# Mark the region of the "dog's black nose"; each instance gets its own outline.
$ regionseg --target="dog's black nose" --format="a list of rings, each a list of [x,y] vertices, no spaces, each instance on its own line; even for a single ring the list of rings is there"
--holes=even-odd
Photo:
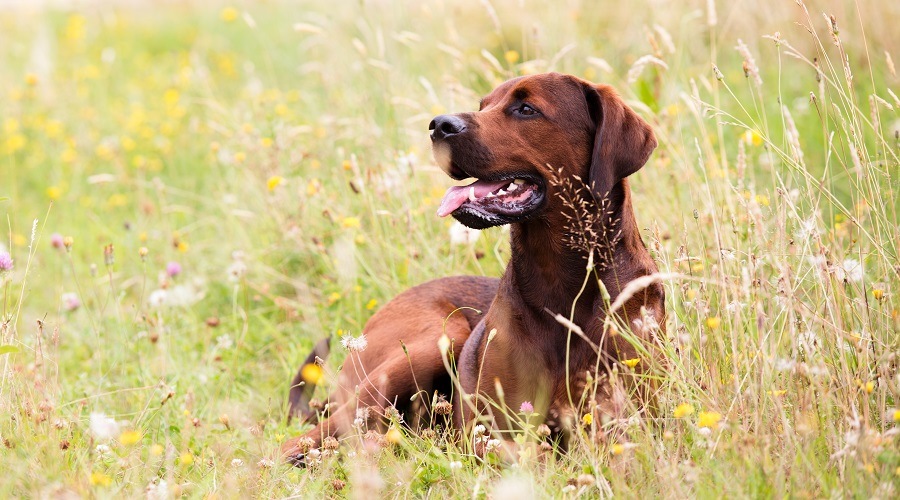
[[[432,120],[429,126],[429,130],[432,130],[431,139],[434,141],[464,132],[467,128],[465,122],[460,118],[454,115],[439,115]]]

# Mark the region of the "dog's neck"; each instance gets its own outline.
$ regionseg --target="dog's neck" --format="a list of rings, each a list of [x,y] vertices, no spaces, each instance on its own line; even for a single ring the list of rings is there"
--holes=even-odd
[[[503,279],[509,290],[518,294],[523,306],[543,314],[548,320],[552,320],[547,310],[568,317],[577,296],[576,318],[585,321],[594,314],[593,307],[601,292],[595,278],[587,276],[590,250],[559,239],[563,228],[552,227],[546,219],[539,218],[511,226],[511,247],[513,254]],[[630,192],[627,181],[623,180],[614,187],[601,207],[586,191],[581,193],[583,206],[603,214],[592,221],[592,233],[601,237],[600,243],[586,246],[594,248],[593,269],[600,278],[613,301],[627,282],[653,271],[644,268],[644,263],[652,261],[642,241],[632,208]],[[568,209],[561,200],[553,200],[547,210],[558,213]]]

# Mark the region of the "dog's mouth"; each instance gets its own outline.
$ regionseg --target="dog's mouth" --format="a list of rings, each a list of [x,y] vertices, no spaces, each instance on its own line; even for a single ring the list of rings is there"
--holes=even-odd
[[[544,199],[544,191],[540,181],[530,176],[514,176],[496,180],[476,179],[473,183],[463,186],[455,186],[448,189],[437,212],[440,217],[451,215],[465,225],[472,228],[479,229],[521,221],[533,214]]]

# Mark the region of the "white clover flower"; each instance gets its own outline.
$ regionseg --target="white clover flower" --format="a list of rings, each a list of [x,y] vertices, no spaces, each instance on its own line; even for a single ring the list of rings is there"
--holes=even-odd
[[[242,467],[244,464],[243,460],[239,459],[240,458],[236,458],[231,461],[231,466],[234,467]]]
[[[496,450],[500,448],[501,443],[499,439],[491,439],[487,441],[485,448],[486,452],[491,452]]]
[[[100,440],[108,440],[117,437],[120,433],[120,428],[118,423],[112,418],[106,416],[105,414],[97,412],[90,415],[90,430],[94,437]]]
[[[486,428],[484,425],[480,424],[474,427],[473,432],[474,436],[477,437],[482,435],[486,432]]]
[[[461,461],[451,461],[449,464],[449,468],[452,470],[457,470],[462,468],[462,464]]]
[[[148,302],[151,307],[159,308],[165,305],[167,301],[168,296],[168,292],[164,289],[157,289],[150,293],[148,298]]]
[[[263,458],[257,462],[257,466],[261,468],[270,468],[275,466],[275,462],[271,459],[267,458]]]
[[[227,350],[232,348],[234,344],[232,339],[230,335],[224,334],[216,337],[216,348],[222,350]]]
[[[479,238],[481,233],[478,230],[469,228],[457,221],[450,227],[449,232],[451,244],[456,246],[469,245],[474,245]]]

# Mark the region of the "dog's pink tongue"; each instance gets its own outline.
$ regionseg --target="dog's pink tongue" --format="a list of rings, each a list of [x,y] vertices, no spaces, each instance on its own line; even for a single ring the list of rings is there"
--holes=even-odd
[[[501,188],[507,185],[510,181],[496,181],[492,182],[486,181],[477,181],[469,185],[463,186],[454,186],[448,189],[443,198],[436,214],[440,217],[444,217],[452,213],[469,200],[470,195],[474,187],[474,198],[481,198],[492,192]]]

